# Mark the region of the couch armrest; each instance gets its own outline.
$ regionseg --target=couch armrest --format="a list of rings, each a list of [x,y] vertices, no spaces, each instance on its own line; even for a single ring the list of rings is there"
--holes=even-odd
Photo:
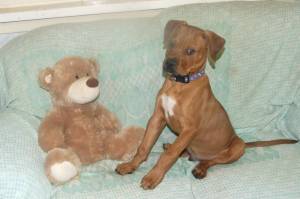
[[[39,122],[37,119],[23,113],[13,111],[6,109],[0,113],[0,191],[0,198],[21,199],[27,198],[34,199],[50,198],[51,190],[51,186],[44,173],[43,164],[44,160],[42,152],[38,145],[36,128]]]

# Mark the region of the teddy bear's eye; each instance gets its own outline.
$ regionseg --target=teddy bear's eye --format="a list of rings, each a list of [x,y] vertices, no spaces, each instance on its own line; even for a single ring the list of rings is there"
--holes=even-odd
[[[89,73],[85,74],[88,76],[89,76]]]
[[[79,79],[79,76],[77,75],[74,77],[77,79]]]

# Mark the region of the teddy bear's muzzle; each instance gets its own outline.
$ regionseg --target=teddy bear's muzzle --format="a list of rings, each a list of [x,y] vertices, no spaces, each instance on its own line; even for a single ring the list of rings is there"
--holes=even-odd
[[[92,77],[84,77],[77,80],[71,84],[68,90],[68,97],[71,102],[81,104],[85,104],[93,101],[98,97],[100,92],[99,83],[97,79]]]

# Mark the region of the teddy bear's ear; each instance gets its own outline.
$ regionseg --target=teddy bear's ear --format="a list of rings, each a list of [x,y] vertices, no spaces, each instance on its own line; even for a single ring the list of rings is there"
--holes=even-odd
[[[98,75],[99,72],[99,65],[95,59],[91,58],[90,57],[89,61],[92,66],[93,66],[94,70]]]
[[[39,83],[41,87],[48,91],[51,89],[52,82],[53,78],[54,70],[49,67],[46,68],[41,71],[40,70],[39,77]]]

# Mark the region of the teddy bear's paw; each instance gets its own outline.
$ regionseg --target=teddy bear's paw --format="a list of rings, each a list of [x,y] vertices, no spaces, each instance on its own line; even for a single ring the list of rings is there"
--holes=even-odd
[[[77,176],[79,172],[75,165],[72,163],[68,161],[64,161],[62,162],[53,164],[50,169],[50,174],[51,176],[56,182],[61,183],[66,182],[70,180],[76,176]]]
[[[45,162],[45,168],[46,174],[51,183],[58,185],[58,184],[62,184],[71,180],[74,178],[79,175],[80,170],[81,166],[81,162],[79,158],[76,153],[72,150],[70,149],[56,148],[49,151]]]

